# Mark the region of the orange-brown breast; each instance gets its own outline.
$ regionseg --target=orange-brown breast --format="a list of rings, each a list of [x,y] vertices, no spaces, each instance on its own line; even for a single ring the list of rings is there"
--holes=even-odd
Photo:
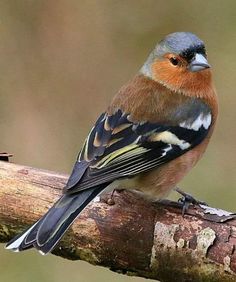
[[[114,98],[112,103],[108,110],[111,115],[113,113],[119,108],[128,113],[132,113],[132,117],[134,121],[142,121],[147,120],[151,122],[159,122],[167,124],[172,124],[175,122],[170,119],[171,113],[175,108],[194,96],[192,92],[194,88],[191,74],[189,74],[189,85],[182,81],[182,87],[187,87],[188,91],[188,95],[182,94],[176,91],[172,91],[159,83],[155,81],[140,75],[137,76],[121,89],[117,96]],[[199,75],[199,83],[195,84],[198,90],[198,94],[201,93],[201,99],[212,109],[212,123],[211,128],[206,138],[202,143],[183,155],[151,171],[139,175],[134,178],[126,180],[122,180],[120,188],[137,189],[144,192],[155,198],[161,198],[166,196],[172,188],[174,188],[197,162],[201,157],[205,151],[215,126],[218,110],[216,95],[212,83],[210,83],[211,87],[204,87],[208,92],[203,95],[204,91],[200,87],[204,81],[201,75]],[[175,84],[178,79],[180,79],[175,76],[171,78]]]
[[[178,106],[183,104],[195,96],[189,92],[184,94],[170,89],[155,81],[140,74],[136,76],[125,85],[124,85],[113,99],[107,110],[108,114],[113,114],[118,109],[120,109],[126,113],[132,113],[131,116],[134,122],[145,121],[163,123],[173,125],[174,122],[171,118],[171,114]],[[215,122],[217,117],[218,109],[215,91],[211,81],[211,87],[202,89],[201,94],[201,100],[205,102],[212,110],[213,122]],[[204,89],[208,91],[203,96]],[[193,88],[188,87],[188,90]],[[190,87],[191,83],[189,83]]]
[[[132,120],[137,122],[142,121],[156,122],[163,123],[171,123],[173,122],[170,118],[172,112],[180,105],[187,101],[191,97],[189,97],[175,93],[153,80],[142,75],[137,75],[125,85],[123,86],[113,100],[107,111],[112,114],[118,109],[120,109],[126,113],[131,113]]]

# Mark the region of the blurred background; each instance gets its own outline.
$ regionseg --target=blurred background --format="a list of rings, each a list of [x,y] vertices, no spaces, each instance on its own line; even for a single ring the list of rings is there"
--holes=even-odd
[[[235,109],[236,101],[235,87],[236,83],[236,32],[235,1],[216,1],[186,0],[179,1],[139,0],[120,1],[112,0],[91,1],[65,0],[43,0],[39,1],[25,0],[0,1],[0,150],[15,154],[12,162],[62,172],[69,173],[80,147],[90,128],[100,112],[104,110],[113,96],[121,86],[136,73],[155,44],[166,34],[176,31],[192,31],[205,41],[210,62],[213,67],[215,84],[219,94],[220,112],[217,128],[206,155],[199,164],[185,179],[181,184],[182,189],[207,202],[211,205],[234,211],[236,194],[235,184],[236,180],[235,166],[236,158],[236,113]],[[20,254],[13,254],[7,251],[0,244],[0,281],[36,282],[89,281],[144,281],[143,279],[115,274],[101,267],[95,267],[80,261],[72,262],[51,255],[44,257],[33,251]],[[172,198],[178,197],[172,193]]]

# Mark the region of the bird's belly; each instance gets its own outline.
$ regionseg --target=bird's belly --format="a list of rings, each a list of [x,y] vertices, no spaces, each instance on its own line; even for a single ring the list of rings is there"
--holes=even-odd
[[[132,190],[142,195],[147,198],[155,200],[161,199],[167,197],[171,190],[176,187],[176,186],[196,163],[201,156],[202,152],[198,150],[193,149],[176,159],[155,169],[150,171],[131,178],[128,178],[114,181],[109,187],[110,190],[117,189],[125,189]],[[202,148],[202,144],[198,146]]]
[[[165,183],[161,183],[160,178],[159,180],[157,176],[153,177],[152,175],[152,180],[149,175],[148,178],[148,182],[142,183],[142,176],[136,176],[136,177],[119,180],[115,181],[112,185],[109,185],[109,191],[113,190],[114,189],[124,189],[131,190],[136,193],[150,200],[156,201],[157,200],[167,197],[170,192],[175,186],[176,185],[165,185]]]

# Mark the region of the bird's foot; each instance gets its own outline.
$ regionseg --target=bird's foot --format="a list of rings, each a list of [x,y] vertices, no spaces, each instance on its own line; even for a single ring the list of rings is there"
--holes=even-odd
[[[105,203],[106,203],[106,204],[111,206],[115,204],[114,195],[114,194],[116,191],[116,189],[115,189],[110,193],[112,194],[108,193],[110,194],[106,193],[101,195],[100,198],[101,196],[101,201]]]
[[[208,204],[203,201],[201,201],[196,199],[191,195],[186,193],[177,187],[175,190],[175,191],[183,196],[180,198],[179,198],[178,202],[182,204],[182,216],[184,216],[190,205],[206,205]]]

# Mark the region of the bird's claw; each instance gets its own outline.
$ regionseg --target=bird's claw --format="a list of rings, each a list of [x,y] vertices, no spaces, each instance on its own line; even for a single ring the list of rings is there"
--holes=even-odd
[[[190,205],[206,205],[207,207],[207,203],[203,201],[198,200],[196,199],[192,196],[191,195],[184,192],[181,189],[177,188],[174,190],[183,196],[182,197],[178,199],[178,202],[182,204],[182,216],[184,216]]]
[[[117,189],[114,189],[111,194],[105,194],[101,195],[101,198],[102,202],[103,202],[110,206],[115,205],[114,194],[116,190]]]

